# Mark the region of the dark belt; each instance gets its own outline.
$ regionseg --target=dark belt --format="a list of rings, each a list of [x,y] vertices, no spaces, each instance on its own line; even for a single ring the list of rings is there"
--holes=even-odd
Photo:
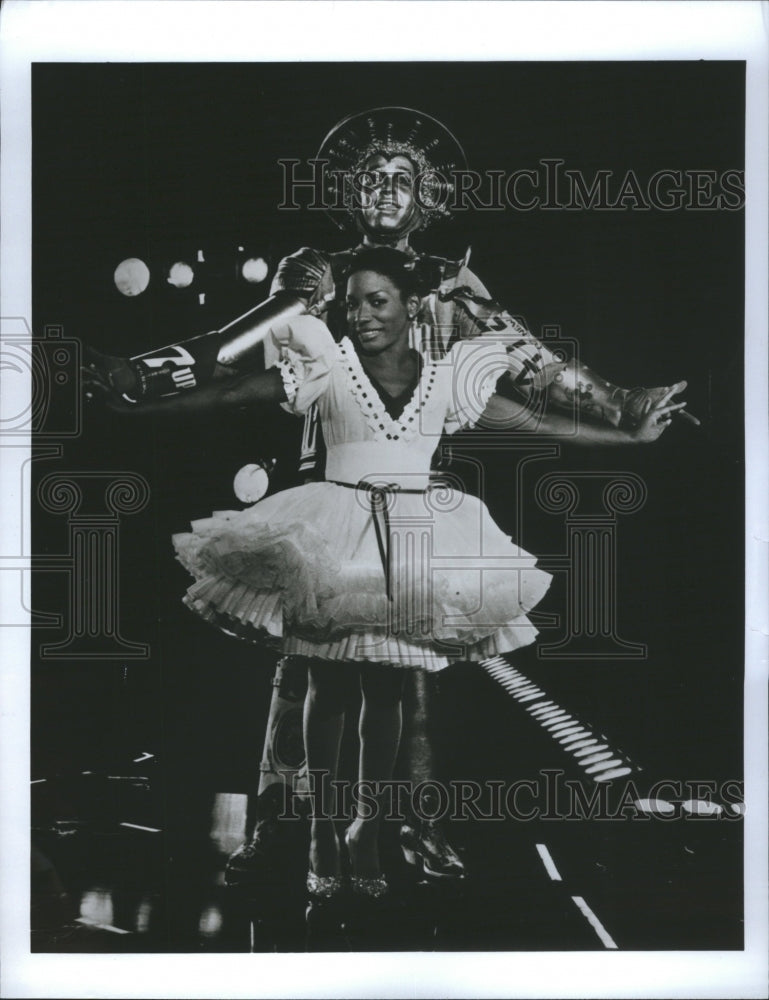
[[[395,483],[389,484],[372,484],[362,480],[357,483],[351,483],[339,481],[328,481],[334,484],[347,488],[359,490],[367,494],[376,535],[377,543],[385,579],[387,599],[392,602],[390,563],[390,530],[389,509],[387,494],[391,493],[424,494],[425,489],[406,489]]]

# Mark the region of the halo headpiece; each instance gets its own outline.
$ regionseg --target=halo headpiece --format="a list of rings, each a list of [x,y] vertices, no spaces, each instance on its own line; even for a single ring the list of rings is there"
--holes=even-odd
[[[419,186],[419,228],[424,228],[437,218],[451,215],[447,206],[454,188],[453,178],[455,171],[466,169],[466,157],[457,139],[445,126],[432,116],[410,108],[392,106],[375,108],[349,116],[335,125],[322,142],[316,158],[328,161],[324,184],[328,215],[342,229],[357,219],[350,179],[366,169],[366,164],[372,156],[380,154],[390,159],[398,155],[407,157],[413,163]],[[344,178],[343,198],[339,198],[339,176]]]

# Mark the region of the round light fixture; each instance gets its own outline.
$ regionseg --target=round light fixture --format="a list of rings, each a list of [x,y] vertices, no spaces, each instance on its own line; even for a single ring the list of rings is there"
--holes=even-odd
[[[194,271],[190,265],[181,261],[177,261],[170,267],[167,282],[174,287],[179,288],[186,288],[190,286],[194,279]]]
[[[269,473],[263,464],[249,464],[239,470],[234,479],[233,488],[236,496],[242,503],[257,503],[266,493],[269,486]]]
[[[150,279],[150,273],[146,264],[138,258],[129,258],[122,261],[116,268],[114,274],[114,282],[118,290],[124,295],[130,297],[137,296],[146,290]]]
[[[267,262],[261,257],[256,258],[250,258],[243,263],[242,268],[242,275],[245,280],[250,283],[261,283],[266,279],[269,269]]]

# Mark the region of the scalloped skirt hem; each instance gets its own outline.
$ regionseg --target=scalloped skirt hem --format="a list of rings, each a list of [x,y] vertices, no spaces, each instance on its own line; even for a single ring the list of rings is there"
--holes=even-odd
[[[434,644],[416,643],[395,635],[378,635],[372,632],[352,633],[334,641],[318,643],[290,634],[283,634],[279,594],[264,595],[261,599],[263,616],[258,623],[243,620],[216,608],[206,601],[188,595],[182,601],[191,611],[226,634],[273,650],[282,654],[342,663],[365,663],[437,672],[455,662],[480,661],[529,645],[535,641],[538,631],[525,615],[509,623],[478,643],[470,644]]]

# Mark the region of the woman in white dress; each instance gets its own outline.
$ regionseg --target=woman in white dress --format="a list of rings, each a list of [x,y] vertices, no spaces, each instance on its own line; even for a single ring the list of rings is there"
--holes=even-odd
[[[376,809],[378,784],[391,778],[400,735],[402,668],[441,670],[453,660],[481,660],[533,642],[536,632],[526,616],[546,592],[550,578],[496,526],[482,501],[447,485],[430,482],[430,461],[442,435],[483,422],[499,427],[506,422],[592,445],[643,443],[657,439],[683,404],[670,402],[675,387],[653,407],[637,428],[629,431],[582,423],[576,431],[571,418],[549,415],[530,418],[522,404],[495,394],[496,382],[508,368],[504,345],[474,340],[459,341],[443,360],[424,360],[409,347],[409,329],[420,303],[408,258],[394,249],[380,248],[362,252],[354,259],[347,286],[348,335],[337,345],[320,320],[302,316],[271,331],[280,359],[268,371],[170,401],[175,410],[216,402],[223,405],[277,402],[300,416],[317,403],[327,449],[326,480],[274,494],[242,512],[221,514],[193,523],[191,532],[174,536],[177,557],[196,579],[184,598],[190,608],[231,633],[278,644],[284,653],[309,658],[309,686],[303,715],[308,768],[316,774],[308,879],[310,897],[332,899],[347,889],[335,827],[331,780],[335,779],[348,683],[361,679],[359,782],[372,796],[358,801],[356,815],[346,834],[352,892],[377,899],[388,892],[379,862],[378,837],[382,809]]]

